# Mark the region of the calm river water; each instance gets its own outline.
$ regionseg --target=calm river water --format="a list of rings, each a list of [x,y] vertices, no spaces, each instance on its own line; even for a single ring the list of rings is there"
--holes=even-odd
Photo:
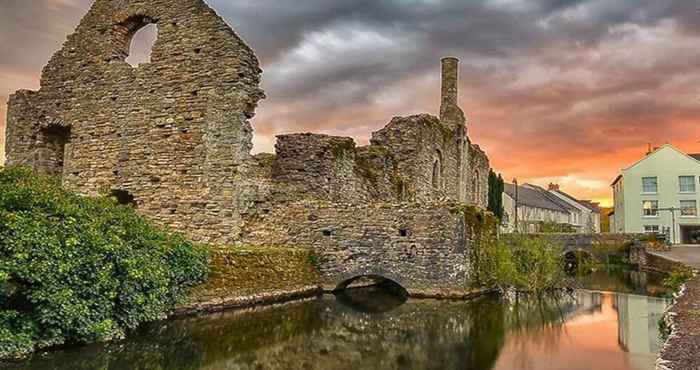
[[[231,312],[150,325],[119,344],[89,346],[38,355],[28,362],[12,365],[11,369],[43,370],[122,369],[134,370],[313,369],[371,369],[559,370],[652,370],[660,345],[658,323],[668,303],[665,299],[653,297],[663,293],[658,277],[634,272],[601,272],[585,277],[581,282],[593,291],[580,290],[569,298],[559,300],[506,302],[496,297],[489,297],[470,302],[457,302],[422,300],[404,300],[372,290],[353,290],[342,296],[329,297],[260,310]]]

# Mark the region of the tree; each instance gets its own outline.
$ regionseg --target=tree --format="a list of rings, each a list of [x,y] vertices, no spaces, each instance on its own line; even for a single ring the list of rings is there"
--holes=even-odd
[[[503,204],[503,200],[502,195],[504,191],[504,181],[501,175],[496,173],[491,169],[489,176],[489,185],[488,206],[488,210],[492,212],[500,220],[502,220],[504,213]]]

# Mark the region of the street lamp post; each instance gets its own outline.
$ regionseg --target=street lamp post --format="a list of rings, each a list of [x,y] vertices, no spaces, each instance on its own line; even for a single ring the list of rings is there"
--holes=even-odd
[[[680,211],[682,209],[680,208],[673,207],[670,207],[666,208],[659,208],[656,210],[661,211],[667,211],[671,212],[672,218],[671,238],[671,242],[670,244],[672,245],[676,243],[676,234],[675,230],[676,222],[676,211]],[[649,209],[651,208],[646,208]]]

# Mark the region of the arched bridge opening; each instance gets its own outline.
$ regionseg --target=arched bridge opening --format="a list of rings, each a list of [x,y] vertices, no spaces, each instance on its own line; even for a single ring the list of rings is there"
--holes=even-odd
[[[334,292],[336,299],[342,304],[354,310],[366,313],[381,313],[390,311],[402,305],[407,301],[409,294],[405,288],[395,281],[380,275],[362,275],[345,280],[338,284]]]
[[[595,260],[593,254],[585,250],[577,249],[575,250],[570,250],[566,251],[563,258],[566,272],[570,274],[575,274],[580,272],[588,266]]]

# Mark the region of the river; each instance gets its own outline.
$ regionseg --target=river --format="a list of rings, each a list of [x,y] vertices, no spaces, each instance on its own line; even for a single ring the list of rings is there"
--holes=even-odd
[[[583,277],[581,283],[587,288],[562,299],[507,301],[498,297],[486,297],[468,302],[402,299],[379,289],[351,290],[340,296],[329,296],[281,306],[187,318],[149,325],[120,343],[84,346],[41,354],[24,363],[12,365],[11,369],[42,370],[122,369],[127,370],[152,370],[343,369],[359,370],[364,369],[564,370],[652,370],[660,348],[659,321],[670,301],[657,297],[665,293],[657,276],[628,271],[602,271]]]

